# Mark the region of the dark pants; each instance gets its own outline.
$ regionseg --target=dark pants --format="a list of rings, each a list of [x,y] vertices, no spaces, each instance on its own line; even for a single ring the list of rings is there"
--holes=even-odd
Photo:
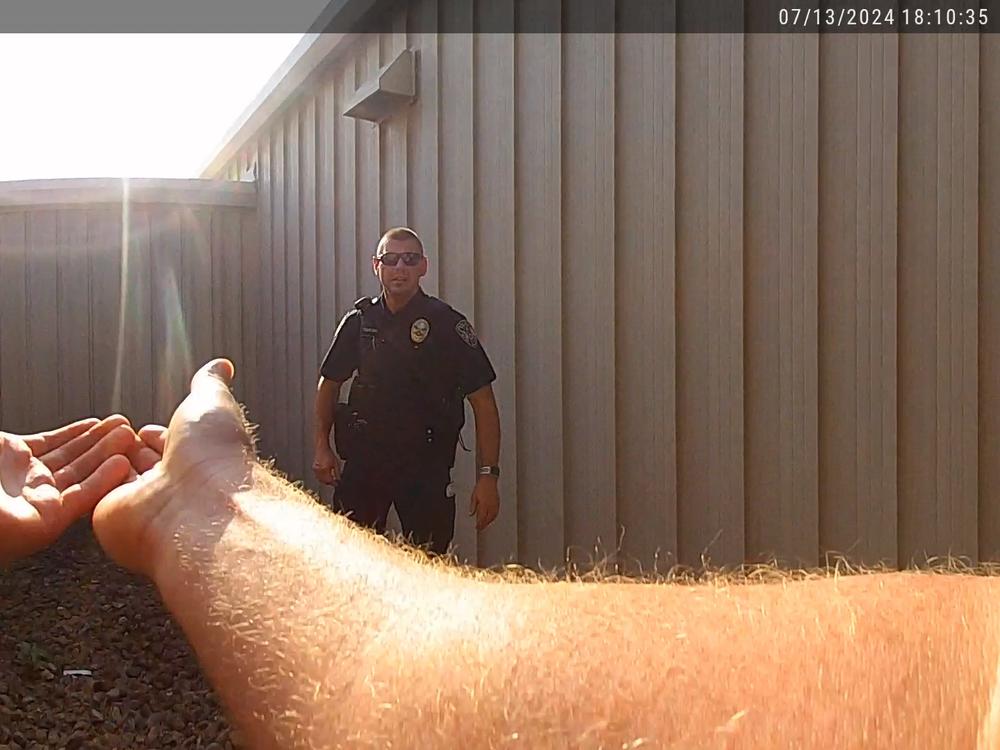
[[[449,497],[450,471],[447,467],[415,470],[399,470],[389,465],[378,467],[366,466],[363,462],[348,460],[334,494],[334,510],[347,516],[357,523],[384,534],[389,508],[394,504],[404,533],[413,544],[439,554],[446,552],[454,534],[455,510],[455,496]]]

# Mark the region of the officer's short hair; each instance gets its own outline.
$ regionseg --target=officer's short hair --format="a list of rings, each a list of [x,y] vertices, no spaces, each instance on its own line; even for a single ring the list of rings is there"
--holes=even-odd
[[[389,240],[411,240],[415,241],[420,249],[421,254],[424,254],[424,248],[421,240],[415,231],[405,226],[390,228],[382,236],[376,248],[376,257],[380,256],[384,251],[384,249]]]

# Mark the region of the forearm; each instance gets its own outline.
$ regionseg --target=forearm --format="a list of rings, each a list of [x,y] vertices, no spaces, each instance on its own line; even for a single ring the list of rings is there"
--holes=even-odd
[[[321,378],[317,387],[314,410],[315,414],[314,419],[315,428],[314,432],[315,448],[325,447],[330,448],[330,433],[333,426],[335,410],[340,391],[341,383]]]
[[[489,423],[480,428],[481,421],[477,421],[476,439],[477,466],[490,466],[499,465],[500,447],[500,439],[499,420],[490,419]]]
[[[708,747],[736,740],[746,747],[967,747],[983,734],[998,663],[997,581],[982,578],[899,574],[727,588],[706,586],[516,583],[476,581],[444,566],[423,563],[315,505],[257,468],[257,489],[230,497],[221,512],[176,524],[171,554],[165,555],[154,576],[167,605],[186,631],[205,669],[237,722],[261,747],[340,746],[494,747],[513,742],[529,747],[623,746],[646,738],[652,746]]]
[[[476,443],[476,457],[478,466],[484,466],[499,465],[501,437],[500,420],[496,404],[491,391],[484,396],[477,396],[471,399],[475,421]]]
[[[167,607],[181,625],[235,721],[258,747],[384,746],[419,731],[427,709],[425,701],[440,693],[440,663],[463,651],[470,616],[485,616],[484,601],[475,584],[441,568],[415,562],[411,556],[315,504],[307,497],[256,467],[256,488],[228,498],[225,511],[177,520],[169,553],[161,556],[154,578]],[[456,602],[474,615],[456,612]]]
[[[552,623],[532,637],[518,639],[518,652],[539,670],[514,687],[524,705],[543,706],[549,729],[573,737],[587,727],[602,727],[602,744],[617,747],[644,737],[657,747],[778,747],[937,748],[998,746],[997,717],[989,718],[989,701],[997,702],[998,626],[996,607],[1000,581],[974,577],[890,574],[771,585],[713,586],[566,586],[562,594],[527,592],[518,609],[541,623]],[[562,623],[572,623],[572,633],[561,633]],[[556,674],[561,688],[551,689]]]

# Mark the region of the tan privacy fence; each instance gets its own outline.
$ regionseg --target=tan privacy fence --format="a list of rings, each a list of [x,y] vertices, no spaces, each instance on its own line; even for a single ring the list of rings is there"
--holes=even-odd
[[[37,430],[85,416],[124,412],[136,425],[168,419],[185,390],[193,368],[215,353],[225,352],[241,361],[254,344],[245,340],[246,322],[254,313],[253,300],[243,296],[247,259],[256,257],[256,201],[254,185],[203,180],[60,180],[0,184],[0,429],[17,432]]]

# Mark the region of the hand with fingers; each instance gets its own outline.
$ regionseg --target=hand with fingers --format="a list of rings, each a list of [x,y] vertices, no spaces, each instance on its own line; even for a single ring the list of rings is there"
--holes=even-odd
[[[192,378],[190,393],[174,412],[168,427],[152,425],[140,428],[138,447],[128,453],[134,473],[130,480],[108,494],[95,509],[93,521],[95,533],[104,550],[118,563],[134,571],[151,575],[157,559],[192,509],[192,498],[203,498],[217,488],[220,505],[217,509],[198,507],[195,514],[201,520],[216,510],[222,518],[229,510],[222,498],[233,491],[249,484],[254,458],[252,444],[240,408],[228,388],[234,373],[232,362],[217,358],[204,366]]]
[[[312,468],[318,481],[326,485],[336,486],[339,482],[341,477],[341,471],[340,460],[330,445],[328,443],[317,446]]]
[[[74,521],[90,512],[101,498],[128,478],[131,465],[125,454],[138,450],[138,440],[126,418],[116,415],[103,420],[85,419],[45,433],[18,435],[0,432],[0,564],[34,553],[49,545]]]
[[[470,498],[469,515],[476,517],[476,530],[481,531],[490,525],[498,516],[500,503],[496,477],[490,476],[480,476],[474,488]]]

